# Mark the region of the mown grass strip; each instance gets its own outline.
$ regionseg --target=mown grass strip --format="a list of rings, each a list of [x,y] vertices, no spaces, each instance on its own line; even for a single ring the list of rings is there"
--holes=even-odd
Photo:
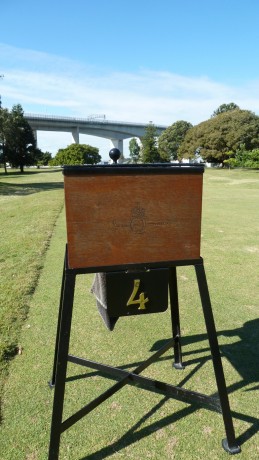
[[[12,171],[6,175],[0,172],[0,205],[1,209],[0,218],[0,249],[1,253],[0,260],[0,302],[1,306],[0,313],[0,371],[3,379],[8,362],[19,350],[19,337],[21,325],[27,316],[29,301],[34,290],[44,259],[44,255],[50,240],[55,222],[63,206],[63,180],[61,172],[27,170],[23,175]]]

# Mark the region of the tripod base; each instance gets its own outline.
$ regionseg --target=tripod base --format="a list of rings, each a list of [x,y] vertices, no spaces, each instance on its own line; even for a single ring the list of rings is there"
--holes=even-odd
[[[226,436],[222,443],[223,448],[230,454],[238,454],[241,450],[236,441],[224,375],[208,288],[202,259],[188,261],[167,262],[162,265],[169,268],[169,286],[172,322],[172,338],[159,350],[132,371],[114,367],[82,358],[69,354],[69,345],[73,306],[76,274],[93,273],[95,269],[69,269],[66,254],[65,259],[62,283],[59,314],[52,379],[49,383],[50,388],[55,387],[52,418],[51,434],[48,460],[58,460],[61,434],[113,395],[127,384],[146,387],[150,391],[159,392],[180,401],[197,404],[222,414]],[[176,266],[193,265],[195,269],[210,348],[219,397],[214,397],[188,390],[179,386],[174,386],[164,382],[141,376],[141,372],[154,362],[168,350],[173,348],[175,361],[173,367],[179,370],[184,369],[182,361],[181,341],[179,311],[176,275]],[[63,421],[63,410],[65,391],[67,366],[68,362],[94,369],[111,375],[121,379],[107,390],[68,418]],[[155,265],[150,263],[150,269]]]
[[[237,454],[241,452],[241,448],[237,444],[231,447],[230,447],[226,438],[222,440],[222,446],[226,452],[227,452],[232,455]]]

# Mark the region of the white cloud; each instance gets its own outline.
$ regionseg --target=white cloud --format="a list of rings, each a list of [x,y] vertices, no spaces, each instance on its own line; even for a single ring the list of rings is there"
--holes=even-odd
[[[246,82],[240,87],[232,86],[219,82],[213,81],[206,76],[198,76],[188,77],[163,71],[151,71],[147,69],[141,69],[135,73],[112,71],[92,67],[80,62],[30,50],[19,49],[5,45],[0,45],[0,57],[2,66],[0,73],[6,75],[0,83],[0,90],[3,106],[11,108],[13,104],[20,103],[26,112],[68,116],[87,117],[91,114],[105,114],[107,119],[125,121],[147,123],[151,120],[156,124],[169,125],[178,120],[182,119],[196,124],[209,118],[215,109],[222,103],[235,102],[241,107],[259,113],[259,97],[255,97],[259,88],[259,81]],[[59,147],[63,147],[72,142],[72,138],[69,134],[59,133],[38,133],[39,145],[42,149],[56,152]],[[100,153],[104,156],[109,144],[106,140],[84,136],[80,140],[100,147]]]

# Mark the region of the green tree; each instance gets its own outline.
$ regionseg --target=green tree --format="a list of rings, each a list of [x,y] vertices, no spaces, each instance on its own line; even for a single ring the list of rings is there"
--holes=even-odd
[[[99,153],[99,149],[86,144],[70,144],[67,148],[59,149],[56,156],[51,160],[50,164],[54,166],[59,165],[71,165],[96,164],[101,161],[101,157]]]
[[[222,113],[229,111],[240,109],[238,105],[232,102],[227,104],[225,103],[221,105],[213,112],[212,117],[214,117]]]
[[[52,158],[52,156],[50,152],[44,152],[40,151],[38,160],[37,165],[38,167],[43,166],[47,166],[51,160]]]
[[[184,140],[179,149],[179,154],[184,157],[193,159],[197,150],[205,161],[212,162],[222,163],[229,158],[229,152],[232,151],[232,156],[239,149],[241,144],[244,144],[246,150],[252,150],[259,147],[259,117],[250,111],[237,109],[238,110],[227,111],[220,114],[191,128],[187,133]]]
[[[151,122],[146,126],[144,135],[141,139],[142,146],[141,147],[141,161],[144,163],[152,163],[161,162],[161,158],[158,151],[158,144],[157,140],[158,136],[157,135],[156,128],[152,122]]]
[[[246,152],[246,154],[244,157],[243,161],[243,165],[246,169],[247,168],[259,169],[259,149],[253,149],[252,151]]]
[[[140,147],[138,143],[136,138],[132,138],[129,143],[129,146],[130,156],[133,163],[137,163],[139,161],[140,153]]]
[[[12,111],[9,114],[6,125],[5,150],[5,157],[13,167],[19,167],[21,172],[25,171],[23,167],[36,164],[39,156],[39,149],[36,148],[36,141],[34,137],[33,132],[28,122],[24,117],[24,113],[21,104],[13,105]]]
[[[231,167],[241,167],[248,168],[259,169],[259,149],[254,149],[250,151],[246,151],[244,144],[241,144],[239,149],[238,149],[233,158],[233,152],[229,152],[229,154],[230,158],[224,161],[224,164]]]
[[[180,159],[178,156],[178,152],[179,148],[183,141],[187,132],[193,125],[186,121],[181,120],[174,123],[170,126],[159,136],[158,143],[158,147],[160,156],[167,161]]]

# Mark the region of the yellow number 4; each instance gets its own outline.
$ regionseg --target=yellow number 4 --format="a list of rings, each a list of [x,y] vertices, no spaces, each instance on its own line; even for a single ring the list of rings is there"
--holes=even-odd
[[[136,279],[138,280],[134,280],[134,285],[132,293],[127,303],[127,306],[134,305],[139,305],[138,309],[141,310],[147,309],[146,308],[145,304],[150,300],[146,297],[145,299],[145,295],[144,292],[140,293],[139,298],[135,298],[139,289],[140,285],[140,280]]]

